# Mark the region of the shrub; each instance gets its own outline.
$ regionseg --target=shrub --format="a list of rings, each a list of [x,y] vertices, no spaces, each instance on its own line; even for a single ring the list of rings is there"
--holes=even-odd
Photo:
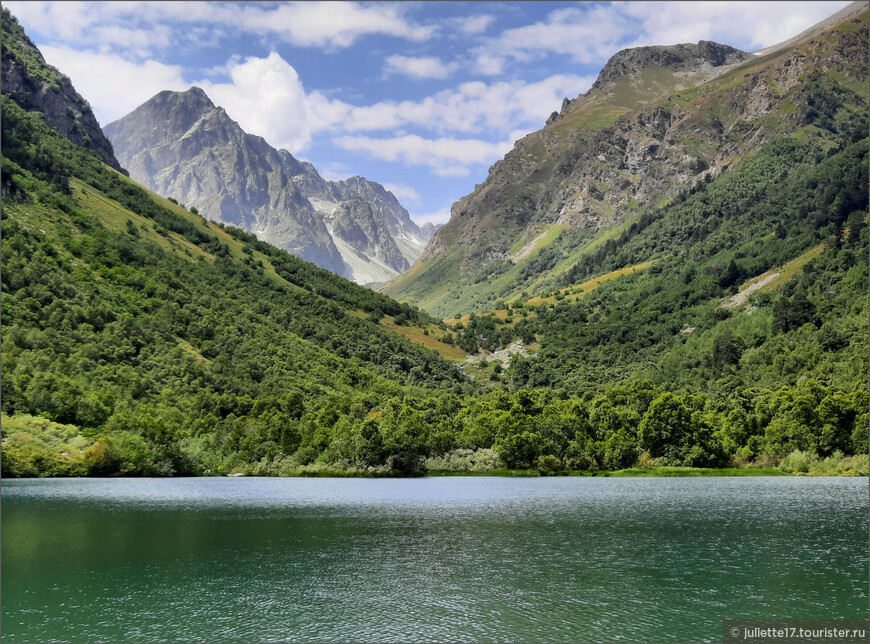
[[[504,466],[497,453],[491,447],[477,450],[463,449],[456,449],[437,457],[431,457],[425,460],[425,469],[431,471],[446,471],[485,472]]]
[[[819,459],[818,455],[813,452],[807,451],[794,450],[784,457],[778,467],[783,471],[797,473],[809,473],[810,467],[818,463]]]
[[[557,457],[549,454],[541,456],[537,459],[537,469],[544,471],[552,471],[550,472],[561,471],[563,468],[563,462]]]

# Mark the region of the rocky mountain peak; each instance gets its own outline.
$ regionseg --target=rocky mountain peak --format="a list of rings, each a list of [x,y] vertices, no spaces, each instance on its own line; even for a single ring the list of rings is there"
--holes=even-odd
[[[221,107],[215,105],[200,87],[192,87],[185,91],[162,91],[124,117],[105,127],[132,177],[158,193],[197,208],[206,218],[237,226],[322,267],[361,283],[386,281],[406,270],[422,251],[427,240],[394,195],[379,184],[358,176],[336,182],[324,180],[311,163],[297,160],[289,151],[272,148],[264,138],[247,133]]]
[[[442,225],[443,224],[434,224],[431,222],[426,222],[420,229],[424,239],[427,241],[431,239]]]
[[[752,54],[727,45],[702,40],[695,44],[681,44],[666,46],[647,46],[625,49],[618,52],[609,59],[601,71],[591,90],[602,90],[608,84],[622,78],[635,79],[651,68],[656,67],[679,73],[700,73],[706,75],[712,72],[714,68],[735,64],[751,58]]]

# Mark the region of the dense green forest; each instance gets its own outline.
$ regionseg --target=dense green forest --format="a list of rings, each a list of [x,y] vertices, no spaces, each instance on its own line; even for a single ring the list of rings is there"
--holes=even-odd
[[[141,188],[4,95],[2,101],[2,471],[7,476],[251,474],[396,474],[533,468],[542,472],[611,470],[641,466],[779,466],[790,472],[866,472],[868,443],[868,353],[867,114],[851,109],[847,90],[823,78],[814,90],[821,98],[798,135],[773,141],[710,181],[702,182],[667,205],[645,214],[620,236],[607,241],[547,287],[551,302],[502,302],[507,316],[480,313],[450,327],[447,338],[469,353],[498,349],[518,340],[535,349],[473,379],[436,353],[391,331],[383,320],[448,331],[445,323],[278,250],[237,229],[219,226]],[[565,298],[562,289],[611,272],[638,266],[643,268],[603,282],[582,297]],[[800,258],[798,267],[750,295],[746,283]],[[746,302],[728,303],[744,289]]]
[[[866,141],[829,146],[823,153],[815,142],[781,141],[660,213],[640,233],[617,242],[623,264],[658,255],[658,267],[607,283],[582,300],[541,307],[515,325],[495,325],[493,318],[477,317],[456,332],[462,341],[480,331],[505,343],[516,335],[539,335],[543,349],[535,357],[513,359],[503,386],[486,392],[435,354],[380,328],[368,315],[399,314],[424,322],[419,312],[329,274],[235,230],[224,231],[194,215],[171,210],[9,101],[4,103],[3,350],[4,472],[12,475],[173,474],[240,471],[274,473],[333,471],[371,472],[540,467],[545,470],[619,468],[641,463],[710,466],[753,462],[770,465],[796,450],[813,457],[867,452],[866,338],[867,232],[860,206],[866,203]],[[751,316],[717,306],[741,279],[759,274],[818,242],[826,249],[774,294],[757,295]],[[139,217],[114,230],[84,208],[76,181]],[[747,193],[738,186],[754,175],[758,180],[748,208],[728,208]],[[722,223],[708,234],[694,234],[692,221],[709,222],[712,211]],[[788,208],[804,210],[818,226],[808,227]],[[648,255],[643,245],[666,239]]]

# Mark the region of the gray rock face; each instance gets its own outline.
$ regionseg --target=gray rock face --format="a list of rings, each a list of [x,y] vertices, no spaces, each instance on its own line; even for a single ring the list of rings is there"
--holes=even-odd
[[[78,145],[92,151],[104,162],[117,170],[123,170],[115,156],[112,145],[103,133],[87,101],[76,92],[68,78],[46,63],[42,55],[10,12],[5,7],[2,12],[2,71],[0,78],[3,93],[9,96],[25,110],[41,112],[47,124],[63,136]]]
[[[378,184],[357,176],[340,182],[324,181],[312,164],[295,159],[289,152],[271,147],[264,139],[247,133],[220,108],[214,105],[200,87],[183,92],[163,91],[120,120],[107,125],[106,132],[133,178],[158,193],[198,209],[207,218],[239,227],[300,257],[360,283],[383,281],[406,271],[426,246],[422,234],[393,194]]]

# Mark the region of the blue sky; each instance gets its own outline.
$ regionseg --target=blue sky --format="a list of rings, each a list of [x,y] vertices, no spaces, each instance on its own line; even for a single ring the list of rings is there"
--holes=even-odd
[[[588,88],[609,56],[625,47],[713,40],[751,51],[788,39],[849,3],[843,2],[222,2],[5,2],[49,61],[71,78],[78,91],[91,103],[101,125],[119,118],[161,90],[200,86],[246,130],[315,164],[325,178],[336,179],[358,174],[390,187],[418,222],[446,222],[451,204],[485,179],[489,166],[503,156],[518,137],[540,128],[566,95],[573,98]]]

